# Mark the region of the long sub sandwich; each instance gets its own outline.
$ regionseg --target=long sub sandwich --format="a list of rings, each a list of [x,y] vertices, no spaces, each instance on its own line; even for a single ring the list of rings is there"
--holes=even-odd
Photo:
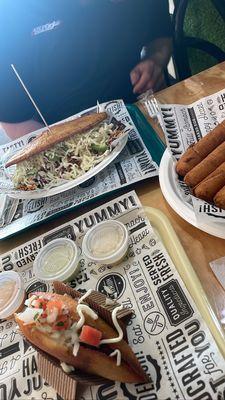
[[[56,186],[66,180],[72,180],[82,175],[100,162],[108,155],[112,148],[110,144],[123,132],[113,128],[112,124],[106,123],[107,115],[106,111],[81,117],[71,121],[52,126],[50,132],[46,130],[26,146],[7,161],[6,167],[16,164],[16,170],[13,177],[13,181],[15,188],[22,190],[32,190],[46,188],[50,186]]]
[[[26,310],[22,313],[15,315],[15,318],[24,336],[36,347],[57,359],[62,363],[72,366],[77,370],[96,375],[115,381],[134,383],[146,382],[148,380],[136,357],[127,343],[123,338],[123,332],[119,324],[116,316],[118,311],[122,306],[117,307],[113,310],[112,319],[114,327],[112,327],[97,315],[97,313],[85,303],[85,296],[81,297],[78,302],[67,294],[62,295],[58,294],[38,292],[31,295],[26,302],[27,306]]]

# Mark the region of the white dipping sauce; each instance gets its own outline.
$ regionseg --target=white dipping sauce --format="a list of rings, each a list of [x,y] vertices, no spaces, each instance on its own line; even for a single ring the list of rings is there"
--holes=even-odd
[[[79,270],[79,257],[78,250],[76,244],[72,240],[65,238],[59,238],[53,240],[45,245],[39,252],[35,260],[33,265],[34,273],[39,280],[50,282],[57,280],[66,282],[72,279]]]
[[[4,281],[0,283],[0,311],[2,311],[9,303],[15,293],[16,287],[16,282],[14,281]]]
[[[90,250],[92,253],[94,257],[103,257],[108,256],[115,253],[121,246],[123,242],[124,238],[124,234],[120,227],[115,225],[105,225],[101,230],[97,231],[92,239],[89,244],[90,248]]]
[[[42,262],[42,270],[46,275],[47,276],[61,271],[65,269],[68,264],[70,263],[74,256],[74,252],[72,247],[64,245],[60,245],[57,247],[52,248],[49,252],[44,255]]]
[[[86,257],[90,260],[96,263],[101,264],[105,264],[109,265],[116,264],[122,261],[125,256],[127,252],[129,239],[128,231],[125,225],[119,221],[115,220],[107,220],[96,225],[89,230],[86,234],[83,240],[82,247],[83,252]]]

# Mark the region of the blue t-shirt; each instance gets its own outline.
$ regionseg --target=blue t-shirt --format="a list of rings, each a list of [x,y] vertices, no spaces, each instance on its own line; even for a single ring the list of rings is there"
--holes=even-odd
[[[155,38],[171,36],[170,19],[167,0],[90,0],[85,3],[77,0],[8,0],[0,3],[0,121],[9,122],[21,122],[37,116],[34,109],[11,69],[10,64],[14,64],[49,124],[96,104],[97,99],[100,103],[115,98],[123,98],[127,101],[134,101],[129,73],[140,60],[141,48]]]

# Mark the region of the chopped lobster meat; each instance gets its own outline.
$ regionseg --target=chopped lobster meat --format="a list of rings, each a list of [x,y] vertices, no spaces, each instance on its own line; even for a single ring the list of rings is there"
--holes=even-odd
[[[56,322],[53,324],[52,329],[57,331],[61,331],[66,330],[70,327],[71,323],[71,322],[67,315],[61,315],[61,316],[57,318]]]

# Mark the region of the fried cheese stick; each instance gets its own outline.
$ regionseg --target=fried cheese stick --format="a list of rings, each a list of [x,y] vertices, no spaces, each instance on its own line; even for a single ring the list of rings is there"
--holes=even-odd
[[[184,176],[193,168],[212,152],[216,148],[225,141],[225,120],[218,125],[210,132],[199,141],[193,145],[189,147],[179,160],[176,165],[176,171],[180,176]]]

